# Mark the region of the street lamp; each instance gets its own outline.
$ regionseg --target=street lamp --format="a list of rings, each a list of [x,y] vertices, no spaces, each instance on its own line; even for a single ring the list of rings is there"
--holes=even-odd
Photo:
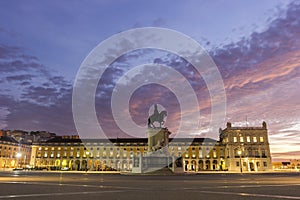
[[[88,160],[89,156],[89,152],[87,150],[86,154],[87,158],[86,169],[87,172],[88,170],[88,166],[89,158]]]
[[[17,169],[19,166],[19,159],[20,159],[22,155],[19,151],[17,154],[16,152],[17,164]]]
[[[240,164],[240,171],[242,174],[242,163],[241,158],[242,152],[240,148],[237,152],[240,158],[240,162],[239,160]]]

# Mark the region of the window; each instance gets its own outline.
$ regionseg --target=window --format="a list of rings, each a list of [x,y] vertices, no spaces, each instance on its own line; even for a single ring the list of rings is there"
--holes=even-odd
[[[255,135],[253,138],[253,142],[257,142],[257,137]]]
[[[202,158],[203,156],[202,149],[199,149],[199,158]]]
[[[264,167],[267,167],[267,162],[263,162]]]
[[[233,137],[233,141],[236,142],[237,142],[237,137]]]
[[[264,142],[264,139],[261,135],[260,140],[260,142]]]
[[[247,136],[246,138],[247,142],[250,142],[250,136]]]
[[[263,148],[261,152],[262,152],[262,157],[266,157],[266,152]]]
[[[214,150],[213,153],[213,157],[216,158],[217,156],[216,150]]]
[[[236,162],[236,167],[239,167],[240,166],[240,162]]]
[[[244,138],[242,137],[240,137],[240,142],[244,142]]]

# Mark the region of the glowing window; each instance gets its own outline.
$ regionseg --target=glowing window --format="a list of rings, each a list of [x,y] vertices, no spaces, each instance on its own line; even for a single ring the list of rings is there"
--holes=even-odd
[[[253,142],[257,142],[257,137],[254,136],[253,138]]]
[[[264,138],[262,137],[260,137],[260,142],[264,142]]]
[[[233,137],[233,141],[236,142],[237,142],[237,137]]]
[[[244,138],[242,137],[240,137],[240,142],[244,142]]]
[[[250,142],[250,136],[246,136],[248,137],[246,138],[247,142]]]

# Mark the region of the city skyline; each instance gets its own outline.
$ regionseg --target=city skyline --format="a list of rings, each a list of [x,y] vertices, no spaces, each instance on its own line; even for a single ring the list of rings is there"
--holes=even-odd
[[[150,26],[173,29],[182,32],[199,42],[208,52],[218,67],[224,83],[227,100],[227,112],[222,129],[227,121],[232,122],[234,126],[259,126],[265,120],[268,125],[270,145],[273,159],[300,158],[300,121],[299,92],[298,92],[300,69],[299,59],[300,55],[300,4],[295,1],[249,1],[245,2],[231,1],[201,2],[193,1],[183,4],[166,1],[162,2],[152,2],[122,1],[118,2],[100,1],[91,1],[87,4],[77,1],[57,1],[40,3],[36,1],[1,1],[0,11],[0,73],[0,129],[44,130],[63,135],[72,135],[76,133],[72,115],[72,86],[81,63],[95,46],[112,35],[129,29]],[[190,83],[197,94],[201,116],[201,130],[186,136],[201,137],[210,131],[206,127],[210,118],[210,100],[206,85],[201,76],[193,73],[192,67],[183,59],[168,52],[157,50],[142,50],[125,54],[115,61],[107,72],[105,78],[100,81],[96,101],[96,108],[99,119],[110,130],[114,130],[110,136],[114,137],[119,130],[115,127],[109,107],[111,94],[115,81],[133,67],[144,63],[163,64],[171,66],[190,79]],[[146,123],[149,107],[156,102],[163,105],[169,113],[167,123],[168,128],[174,132],[180,110],[174,94],[165,88],[155,85],[140,87],[131,98],[130,109],[133,120],[140,125]],[[154,91],[157,96],[151,96]]]

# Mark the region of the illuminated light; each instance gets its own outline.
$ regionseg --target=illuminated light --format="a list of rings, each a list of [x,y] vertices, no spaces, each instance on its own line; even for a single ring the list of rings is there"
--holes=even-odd
[[[23,155],[19,152],[17,154],[16,152],[16,157],[19,158]]]

